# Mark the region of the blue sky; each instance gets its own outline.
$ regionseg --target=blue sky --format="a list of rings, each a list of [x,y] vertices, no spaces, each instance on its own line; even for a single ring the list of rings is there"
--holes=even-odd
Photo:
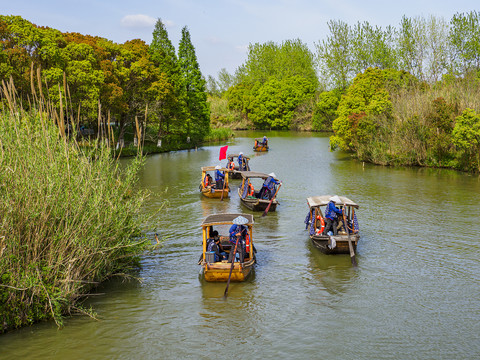
[[[138,38],[150,43],[155,22],[159,17],[165,23],[171,41],[177,50],[183,26],[188,26],[203,76],[212,75],[216,77],[220,69],[225,68],[231,73],[246,60],[247,48],[250,43],[263,43],[269,41],[280,43],[285,40],[297,38],[308,45],[311,51],[315,51],[315,44],[326,38],[329,33],[327,24],[328,20],[342,20],[351,25],[365,21],[374,26],[398,26],[403,15],[410,17],[442,17],[448,22],[456,12],[480,11],[479,1],[465,0],[448,1],[440,0],[413,0],[395,1],[365,0],[361,1],[345,0],[145,0],[0,0],[0,15],[18,15],[40,26],[48,26],[64,32],[76,32],[104,37],[119,43]]]

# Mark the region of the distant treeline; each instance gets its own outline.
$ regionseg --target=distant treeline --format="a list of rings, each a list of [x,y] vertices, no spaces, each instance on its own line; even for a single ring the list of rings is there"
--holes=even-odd
[[[469,13],[454,15],[450,22],[434,17],[403,18],[398,29],[390,26],[385,29],[373,26],[366,22],[351,26],[341,21],[329,21],[330,36],[316,44],[316,54],[312,53],[300,40],[250,45],[246,62],[232,76],[223,68],[217,78],[208,77],[207,85],[212,112],[212,125],[247,128],[334,131],[331,141],[332,150],[337,147],[354,152],[359,159],[376,163],[446,167],[475,171],[480,170],[480,118],[477,114],[480,110],[480,13],[473,11]]]
[[[100,131],[100,123],[107,121],[115,124],[116,139],[123,143],[127,131],[140,140],[145,142],[145,134],[153,134],[151,141],[163,140],[163,143],[190,141],[190,145],[200,143],[210,132],[210,116],[205,89],[205,81],[202,77],[187,27],[182,28],[182,36],[176,53],[164,25],[160,19],[156,23],[151,44],[147,45],[144,41],[137,39],[118,44],[104,38],[76,33],[63,33],[52,28],[38,26],[18,16],[0,16],[0,80],[15,84],[17,96],[26,111],[34,95],[42,93],[58,108],[68,99],[69,106],[64,121],[71,126],[90,128],[96,133]],[[37,77],[37,71],[43,81],[39,87],[31,78]]]

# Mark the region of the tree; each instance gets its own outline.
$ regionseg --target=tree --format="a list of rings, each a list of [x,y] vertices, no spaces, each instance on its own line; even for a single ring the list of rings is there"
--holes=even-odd
[[[161,19],[158,19],[153,32],[153,38],[149,48],[152,60],[161,73],[166,74],[167,81],[171,86],[172,92],[168,98],[163,97],[158,99],[154,110],[158,113],[159,125],[158,139],[162,139],[165,134],[173,133],[172,134],[182,135],[186,133],[185,124],[188,113],[185,102],[186,100],[186,94],[182,82],[182,77],[179,63],[173,46],[168,36],[168,33]]]
[[[330,82],[332,88],[346,89],[352,76],[353,67],[352,56],[351,29],[345,22],[339,21],[328,21],[328,25],[331,35],[320,43],[315,44],[317,51],[317,57],[320,70]]]
[[[368,68],[364,73],[357,75],[352,84],[347,90],[340,102],[337,112],[338,116],[333,122],[332,127],[335,134],[330,138],[330,142],[332,149],[339,147],[344,150],[356,150],[361,142],[368,142],[374,138],[377,126],[369,115],[387,114],[391,111],[392,107],[388,92],[385,87],[385,72],[377,68]]]
[[[480,171],[480,116],[473,109],[466,109],[462,114],[456,118],[456,123],[452,133],[453,143],[465,152],[469,158],[474,158],[476,163],[477,170]]]
[[[322,92],[318,97],[318,99],[315,105],[314,112],[312,118],[312,126],[314,130],[321,131],[331,131],[332,125],[333,120],[337,117],[337,111],[340,100],[342,95],[339,90],[335,89],[335,90]]]
[[[480,67],[480,13],[476,11],[471,12],[466,14],[460,13],[455,14],[451,20],[450,41],[452,46],[453,58],[457,72],[464,74],[472,70],[478,70]]]
[[[186,94],[186,99],[187,107],[190,117],[187,123],[187,135],[191,137],[194,142],[200,142],[210,132],[210,113],[207,101],[206,85],[201,73],[195,52],[188,29],[185,26],[182,30],[182,37],[180,41],[178,53],[179,63],[183,79],[182,83]]]

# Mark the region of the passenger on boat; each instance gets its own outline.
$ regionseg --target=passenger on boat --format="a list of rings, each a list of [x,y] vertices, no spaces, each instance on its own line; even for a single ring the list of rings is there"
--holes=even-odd
[[[338,224],[337,215],[342,215],[343,211],[334,205],[341,202],[340,198],[336,195],[329,198],[329,202],[326,207],[325,212],[326,224],[324,229],[322,235],[326,235],[331,229],[334,235],[337,235],[337,228]]]
[[[213,180],[210,174],[207,174],[205,178],[205,187],[214,186],[213,181]]]
[[[243,155],[243,152],[240,152],[238,158],[239,169],[240,171],[244,171],[247,170],[246,167],[246,161]]]
[[[230,238],[229,240],[231,244],[231,249],[228,258],[228,262],[232,262],[232,260],[236,254],[234,254],[235,246],[238,237],[238,243],[236,253],[238,253],[240,262],[242,263],[244,262],[245,246],[245,241],[247,233],[247,228],[243,225],[239,225],[233,224],[229,230]]]
[[[227,254],[223,249],[218,232],[216,230],[212,232],[212,238],[208,239],[207,247],[207,251],[211,251],[215,252],[215,262],[217,262],[226,259],[228,255]]]
[[[216,188],[219,189],[223,189],[223,184],[225,176],[219,169],[221,169],[222,168],[218,165],[214,168],[216,169],[215,174]]]
[[[268,178],[265,180],[259,193],[259,197],[260,199],[271,200],[275,194],[276,190],[276,185],[280,184],[280,182],[276,180],[275,179],[276,175],[274,173],[270,173]]]

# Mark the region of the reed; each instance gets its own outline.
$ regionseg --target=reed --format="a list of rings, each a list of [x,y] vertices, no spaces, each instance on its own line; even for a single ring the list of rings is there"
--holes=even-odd
[[[34,106],[27,112],[16,104],[14,84],[2,82],[2,110],[0,114],[0,205],[0,332],[16,328],[42,320],[54,319],[58,325],[62,326],[62,316],[81,309],[81,301],[93,286],[118,272],[124,273],[138,265],[138,257],[151,243],[143,235],[143,224],[148,223],[149,215],[142,209],[148,193],[134,189],[137,179],[137,174],[144,161],[139,155],[125,167],[119,167],[107,145],[100,142],[97,147],[80,148],[76,142],[65,134],[63,119],[64,108],[54,109],[42,95],[41,86],[33,92]],[[32,73],[32,89],[35,90],[34,78]]]

